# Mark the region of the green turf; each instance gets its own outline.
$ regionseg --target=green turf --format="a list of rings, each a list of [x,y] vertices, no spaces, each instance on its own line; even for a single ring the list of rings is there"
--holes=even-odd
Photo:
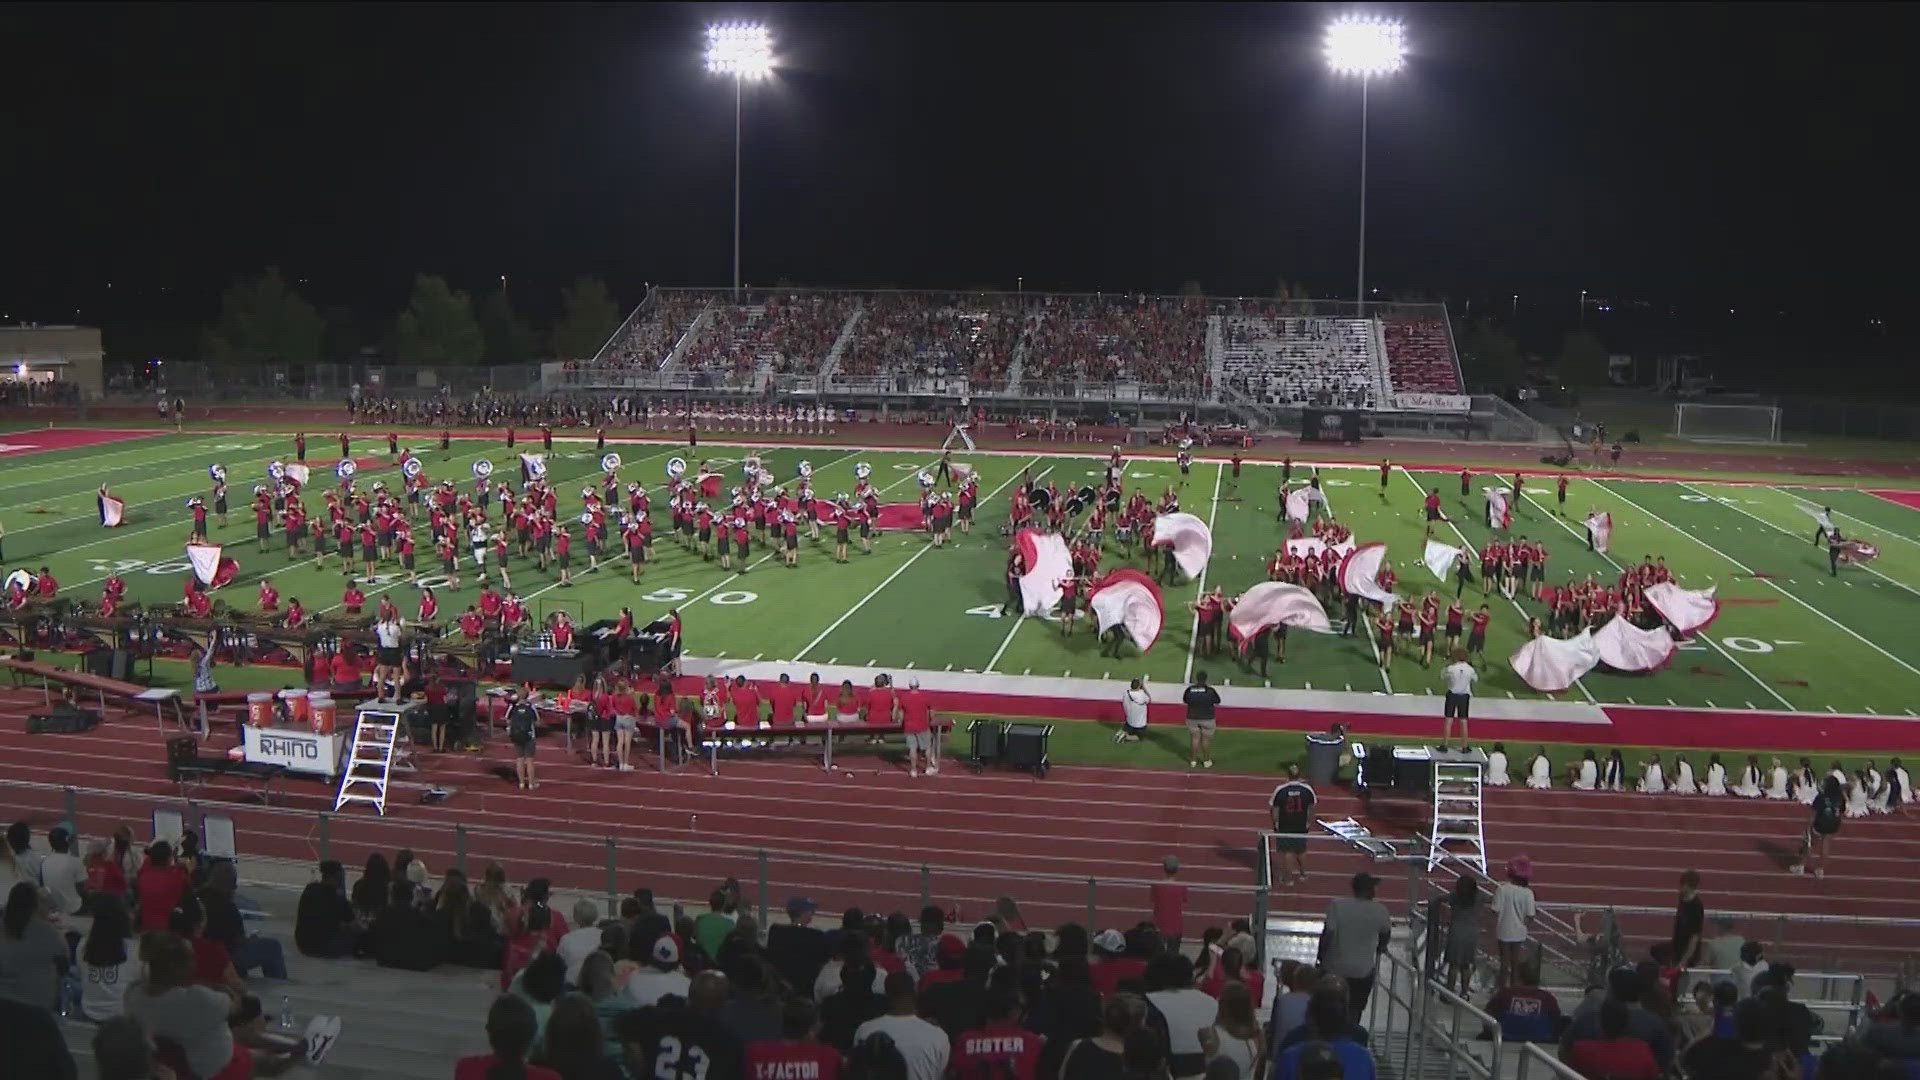
[[[1513,530],[1547,542],[1550,579],[1616,576],[1619,564],[1661,554],[1688,588],[1716,584],[1727,605],[1719,621],[1662,671],[1633,677],[1594,671],[1564,698],[1605,702],[1910,715],[1920,682],[1920,639],[1907,631],[1920,604],[1920,513],[1861,493],[1746,486],[1574,479],[1563,519],[1546,476],[1528,479]],[[1401,657],[1383,679],[1369,641],[1293,633],[1286,662],[1259,679],[1229,660],[1191,656],[1192,602],[1200,582],[1168,588],[1166,628],[1150,654],[1109,661],[1086,630],[1063,639],[1056,623],[1000,618],[1006,543],[1000,532],[1008,493],[1025,467],[1065,486],[1097,481],[1099,458],[1036,454],[972,456],[983,494],[976,530],[944,550],[930,549],[920,534],[888,533],[843,566],[832,562],[830,537],[804,543],[800,568],[789,571],[757,544],[749,574],[727,574],[658,533],[659,560],[635,586],[623,561],[560,587],[555,577],[516,560],[514,584],[539,612],[561,604],[599,618],[626,604],[643,620],[679,605],[695,655],[908,669],[1147,679],[1158,686],[1178,685],[1195,666],[1234,686],[1438,694],[1438,672]],[[230,525],[214,534],[242,564],[241,578],[219,595],[233,607],[252,607],[261,574],[315,612],[338,605],[343,579],[336,562],[289,561],[278,534],[263,555],[255,549],[248,499],[268,460],[292,450],[284,436],[187,433],[14,458],[0,464],[7,568],[50,566],[70,594],[94,598],[107,574],[120,571],[134,600],[174,602],[185,578],[186,497],[208,491],[206,466],[221,461],[232,476]],[[1406,592],[1451,589],[1418,563],[1424,540],[1421,489],[1438,486],[1452,522],[1435,535],[1479,547],[1487,538],[1481,474],[1463,500],[1456,474],[1394,469],[1383,498],[1374,465],[1346,465],[1321,471],[1331,509],[1361,540],[1386,542]],[[1213,522],[1216,549],[1204,583],[1236,594],[1255,582],[1283,533],[1276,517],[1278,464],[1248,462],[1237,485],[1223,466],[1202,462],[1184,479],[1169,459],[1130,461],[1128,482],[1153,494],[1176,486],[1185,509]],[[813,446],[765,452],[766,467],[784,480],[810,459],[821,495],[852,490],[856,462],[868,462],[886,501],[913,499],[916,476],[938,453]],[[1536,697],[1505,664],[1536,604],[1495,595],[1481,696]],[[1881,559],[1831,578],[1802,503],[1809,498],[1834,507],[1846,526],[1878,541]],[[738,447],[625,446],[623,476],[654,488],[657,525],[665,460],[676,453],[737,476]],[[484,456],[511,474],[515,456],[496,438],[423,453],[430,475],[470,486],[472,462]],[[591,443],[561,442],[550,467],[564,501],[600,471]],[[128,524],[117,531],[98,528],[91,492],[104,479],[128,504]],[[1579,520],[1590,507],[1613,512],[1613,553],[1588,553]],[[418,590],[384,566],[368,593],[392,592],[411,614]],[[465,567],[462,589],[442,592],[442,611],[459,611],[479,592]],[[386,461],[384,433],[356,445],[356,455]],[[384,467],[363,473],[362,484],[398,473]],[[332,452],[331,440],[313,440],[315,461]],[[1128,563],[1110,548],[1103,569]]]

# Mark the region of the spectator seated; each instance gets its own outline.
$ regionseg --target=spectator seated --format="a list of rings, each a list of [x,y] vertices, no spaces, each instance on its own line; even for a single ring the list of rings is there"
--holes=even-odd
[[[1376,403],[1370,320],[1242,315],[1222,317],[1222,382],[1266,405],[1324,404],[1372,408]]]
[[[624,335],[609,343],[593,362],[596,367],[650,371],[659,368],[714,295],[701,293],[662,293],[653,311],[644,318],[629,324]]]
[[[702,331],[683,353],[685,369],[737,380],[745,379],[763,367],[776,374],[815,374],[836,341],[857,301],[848,294],[794,294],[769,296],[761,303],[745,305],[727,304],[717,305]]]
[[[1025,379],[1066,386],[1081,382],[1132,382],[1191,392],[1201,389],[1207,381],[1206,348],[1208,305],[1200,298],[1111,297],[1051,297],[1043,303],[1028,344]]]
[[[1446,325],[1440,319],[1388,320],[1383,324],[1386,353],[1391,382],[1396,391],[1444,394],[1459,394],[1463,392],[1458,367],[1454,358]]]
[[[991,386],[1003,384],[1025,326],[1025,318],[1017,304],[1005,298],[951,294],[882,294],[868,299],[854,334],[842,354],[837,373],[850,376],[899,375],[924,378],[966,376],[978,384]]]

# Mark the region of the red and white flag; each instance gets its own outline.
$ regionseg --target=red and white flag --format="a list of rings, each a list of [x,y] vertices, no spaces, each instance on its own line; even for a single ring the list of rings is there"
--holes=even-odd
[[[284,465],[284,476],[297,486],[303,488],[309,484],[310,470],[308,466],[303,464]]]
[[[193,543],[187,545],[185,550],[195,576],[203,584],[212,586],[220,566],[222,549],[220,545]]]
[[[1228,619],[1229,634],[1243,652],[1260,631],[1282,625],[1325,633],[1331,631],[1330,621],[1319,599],[1309,590],[1301,586],[1282,582],[1262,582],[1252,586],[1236,600]]]
[[[110,528],[122,525],[124,521],[124,501],[106,493],[106,489],[102,487],[97,497],[98,507],[102,526]]]
[[[1534,638],[1521,646],[1510,658],[1510,664],[1523,681],[1534,690],[1550,693],[1566,690],[1600,663],[1600,654],[1591,632],[1583,630],[1577,637],[1565,640],[1544,636]]]
[[[1585,522],[1596,552],[1604,553],[1608,551],[1612,525],[1610,512],[1597,512],[1587,515]]]
[[[1715,596],[1717,586],[1701,590],[1686,590],[1671,582],[1661,582],[1644,589],[1644,598],[1682,637],[1687,636],[1710,625],[1718,617],[1720,605]]]
[[[1286,515],[1289,520],[1305,522],[1311,514],[1311,507],[1316,503],[1325,504],[1325,495],[1317,489],[1303,486],[1287,493],[1285,501]]]
[[[1648,630],[1635,626],[1622,616],[1617,615],[1593,634],[1600,660],[1617,671],[1634,672],[1657,670],[1667,665],[1678,650],[1678,645],[1664,626]]]
[[[1161,632],[1164,620],[1164,604],[1159,586],[1138,569],[1116,569],[1095,586],[1089,597],[1089,605],[1097,620],[1099,633],[1103,634],[1116,625],[1121,626],[1142,652],[1149,650]]]
[[[1430,539],[1426,541],[1423,563],[1441,580],[1446,580],[1462,553],[1458,547]]]
[[[1489,518],[1493,527],[1504,530],[1511,526],[1511,506],[1509,489],[1502,487],[1490,487],[1484,490],[1489,506]]]
[[[1380,541],[1360,545],[1342,560],[1338,573],[1340,584],[1346,592],[1390,606],[1397,602],[1397,597],[1380,586],[1377,579],[1386,557],[1386,545]]]
[[[718,497],[722,492],[724,480],[720,473],[706,473],[698,475],[697,484],[701,497],[706,498]]]
[[[1198,578],[1207,566],[1211,554],[1212,542],[1210,529],[1205,522],[1192,514],[1182,513],[1161,514],[1153,521],[1153,546],[1170,548],[1176,563],[1187,578]]]
[[[1020,581],[1024,615],[1045,618],[1064,594],[1060,582],[1072,572],[1072,562],[1064,539],[1056,534],[1044,534],[1031,528],[1019,530],[1014,539],[1028,569]]]

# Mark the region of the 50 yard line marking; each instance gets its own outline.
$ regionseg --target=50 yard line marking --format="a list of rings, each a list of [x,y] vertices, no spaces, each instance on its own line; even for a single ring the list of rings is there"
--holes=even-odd
[[[1183,678],[1183,683],[1191,683],[1194,665],[1200,612],[1196,609],[1193,616]],[[1208,527],[1210,536],[1213,530],[1219,502],[1219,494],[1225,465],[1216,462],[1216,476],[1209,508]],[[1205,595],[1206,575],[1207,567],[1204,565],[1196,583],[1196,603]],[[1165,557],[1172,559],[1172,550],[1170,546]]]
[[[793,656],[793,661],[798,662],[810,651],[824,641],[828,636],[928,551],[933,549],[929,541],[832,623],[815,638]],[[1020,473],[1014,473],[981,500],[980,505],[989,502],[1008,486],[1019,479]],[[1030,468],[1041,459],[1036,455],[1023,469]],[[909,473],[908,479],[917,474]]]
[[[1765,690],[1790,711],[1799,711],[1771,685],[1761,679],[1737,658],[1703,632],[1693,635],[1706,643]],[[1578,539],[1584,539],[1583,534],[1575,529],[1565,518],[1553,513],[1522,490],[1519,494],[1522,499],[1536,507],[1546,519],[1559,525]],[[1624,568],[1607,552],[1595,552],[1618,572],[1624,572]]]
[[[1779,592],[1818,616],[1912,673],[1920,676],[1920,669],[1895,656],[1797,595],[1785,589],[1770,579],[1756,577],[1755,580],[1762,581]],[[1611,493],[1650,518],[1685,536],[1746,574],[1753,575],[1754,571],[1691,533],[1679,529],[1671,523],[1647,510],[1623,495],[1605,486],[1599,481],[1593,481],[1596,485]]]

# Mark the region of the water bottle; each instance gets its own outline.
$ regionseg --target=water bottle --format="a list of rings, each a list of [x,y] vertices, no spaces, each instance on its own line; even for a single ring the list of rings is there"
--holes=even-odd
[[[294,1014],[289,995],[283,994],[280,1005],[279,1027],[284,1031],[291,1031],[294,1027]]]
[[[81,1002],[82,988],[79,980],[73,971],[70,970],[62,976],[59,995],[60,1016],[70,1016],[78,1012]]]

